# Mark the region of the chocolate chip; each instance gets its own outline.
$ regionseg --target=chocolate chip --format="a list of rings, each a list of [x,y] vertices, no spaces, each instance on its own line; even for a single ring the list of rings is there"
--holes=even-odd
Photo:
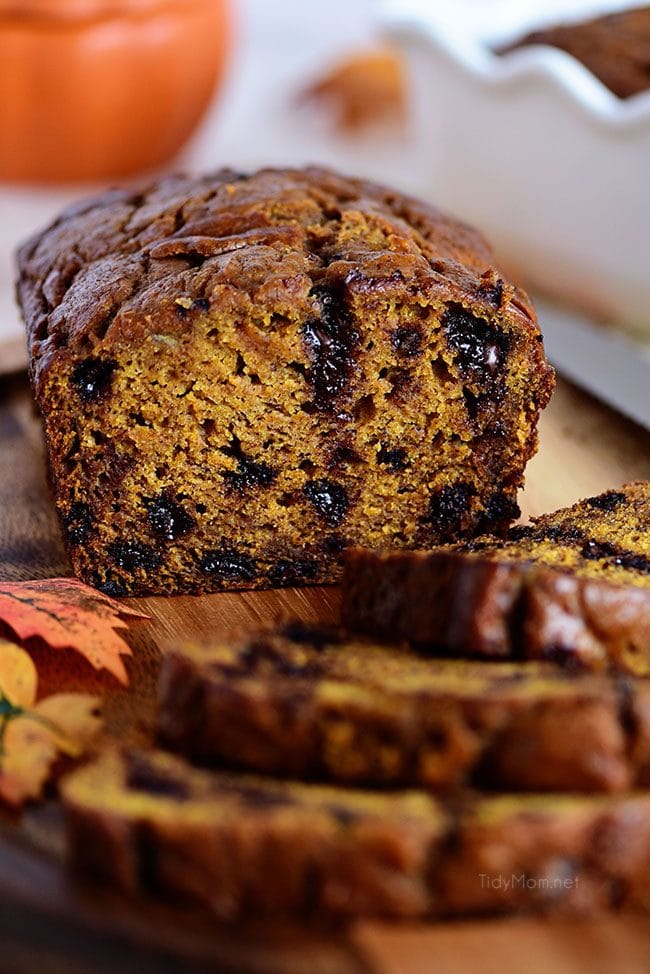
[[[530,538],[538,541],[547,540],[568,546],[584,542],[585,539],[582,531],[570,523],[562,522],[561,523],[545,525],[543,524],[530,526],[531,533]]]
[[[622,549],[608,542],[602,542],[587,540],[581,548],[581,555],[588,560],[604,560],[610,565],[640,572],[644,574],[650,573],[650,560],[644,555]]]
[[[641,554],[625,553],[621,553],[617,558],[617,564],[624,568],[640,572],[644,574],[650,574],[650,559]]]
[[[84,543],[94,529],[94,519],[91,509],[88,504],[81,502],[74,502],[66,513],[63,518],[63,526],[70,544],[77,545]]]
[[[455,351],[458,364],[463,372],[486,378],[494,377],[505,361],[508,348],[508,337],[485,319],[477,317],[457,303],[449,303],[441,321],[450,347]]]
[[[138,542],[127,540],[113,542],[108,548],[108,554],[118,567],[130,573],[140,569],[147,571],[155,571],[160,565],[161,557],[151,546]]]
[[[125,782],[128,789],[143,792],[149,794],[173,799],[179,801],[184,801],[190,799],[190,792],[188,784],[167,772],[155,767],[142,756],[131,755],[130,758]]]
[[[353,809],[347,808],[341,805],[327,805],[327,809],[338,824],[344,828],[348,827],[353,824],[357,820],[359,816]]]
[[[469,510],[471,497],[475,495],[475,488],[471,484],[461,481],[441,487],[430,497],[426,521],[435,528],[439,540],[444,542],[455,540],[456,536],[460,533]]]
[[[180,299],[174,303],[174,309],[177,316],[184,319],[193,314],[201,312],[206,313],[210,308],[210,302],[205,298],[197,298],[187,305],[187,299]]]
[[[329,556],[340,554],[348,545],[348,541],[340,535],[335,534],[326,537],[321,541],[320,546],[324,553]]]
[[[349,507],[349,501],[347,491],[343,486],[324,478],[318,480],[308,481],[303,488],[304,494],[327,523],[334,527],[338,526],[344,519]]]
[[[605,887],[607,892],[609,903],[616,911],[624,906],[629,900],[630,883],[623,877],[608,877]]]
[[[266,487],[272,484],[276,477],[276,473],[272,467],[263,462],[257,462],[248,457],[239,458],[237,471],[222,471],[222,475],[228,487],[240,493],[254,487]]]
[[[392,386],[389,398],[392,401],[398,400],[407,393],[414,380],[414,375],[411,370],[404,368],[392,368],[387,370],[386,377]]]
[[[391,472],[396,472],[405,468],[407,464],[407,453],[405,449],[401,448],[394,448],[390,449],[382,446],[376,455],[376,462],[381,465],[386,465]]]
[[[101,475],[113,491],[119,487],[126,475],[132,468],[136,462],[136,456],[120,452],[115,446],[113,441],[109,441],[97,452],[97,456],[101,459],[102,470]]]
[[[312,363],[307,376],[312,386],[314,407],[321,411],[330,412],[336,408],[336,401],[345,390],[354,364],[352,349],[359,339],[359,335],[352,323],[345,299],[342,285],[321,284],[313,287],[311,293],[319,305],[319,317],[310,319],[302,327],[303,340]]]
[[[470,539],[462,543],[462,551],[467,552],[476,552],[483,551],[492,547],[490,540],[476,538],[478,539]],[[479,522],[478,529],[483,530],[483,525]]]
[[[574,526],[566,523],[556,525],[551,525],[546,528],[542,529],[541,534],[544,539],[555,541],[569,545],[579,542],[583,536],[581,531]]]
[[[129,595],[126,583],[122,580],[115,577],[112,572],[107,571],[102,579],[98,571],[93,573],[92,582],[93,586],[106,595],[117,598]]]
[[[599,560],[613,557],[617,554],[617,550],[615,546],[607,542],[600,542],[591,540],[587,540],[583,545],[580,553],[585,559],[592,560]]]
[[[309,371],[307,367],[302,363],[294,361],[287,363],[287,367],[293,371],[300,375],[307,381],[309,381]]]
[[[292,800],[289,796],[273,790],[238,782],[233,789],[245,804],[249,806],[262,809],[284,806],[292,804]]]
[[[470,389],[463,387],[463,395],[469,419],[473,421],[477,419],[481,410],[482,401],[486,398],[483,396],[476,396]]]
[[[400,326],[391,334],[391,343],[397,354],[403,357],[414,357],[420,354],[422,350],[422,329],[418,326]]]
[[[318,660],[311,660],[303,658],[292,658],[291,654],[286,652],[285,648],[268,639],[260,638],[252,641],[240,654],[241,671],[239,675],[244,676],[258,672],[264,677],[268,677],[271,673],[291,678],[314,679],[322,676],[322,663]],[[225,672],[225,668],[221,668],[221,672]]]
[[[224,581],[251,581],[256,575],[256,564],[253,558],[247,554],[239,552],[232,548],[226,546],[220,549],[215,549],[205,552],[200,561],[201,569],[208,574]]]
[[[71,380],[76,388],[79,398],[84,402],[89,402],[98,399],[106,394],[109,390],[113,375],[117,367],[115,360],[95,358],[87,358],[76,362],[72,370]]]
[[[171,541],[193,530],[196,525],[194,518],[178,503],[168,494],[164,492],[157,497],[146,500],[147,516],[151,529],[157,536]]]
[[[485,518],[488,526],[494,522],[505,522],[510,523],[518,517],[519,517],[521,512],[515,497],[511,494],[503,490],[497,490],[489,499],[486,507]]]
[[[490,283],[486,282],[480,285],[478,289],[478,295],[482,298],[490,303],[495,309],[499,309],[502,305],[504,289],[504,283],[502,279],[498,278],[494,283]]]
[[[585,668],[585,664],[581,657],[572,650],[564,646],[553,645],[543,646],[542,658],[548,661],[556,663],[568,670],[572,672],[582,672]]]
[[[586,499],[585,503],[596,509],[608,512],[614,511],[618,506],[626,500],[625,493],[614,491],[608,491],[606,493]]]
[[[296,620],[286,623],[279,631],[280,635],[296,643],[305,644],[319,650],[329,645],[337,645],[342,643],[344,638],[340,630],[330,627],[310,624]]]
[[[437,751],[442,751],[449,746],[449,735],[447,729],[443,726],[431,728],[427,733],[426,738],[427,744],[429,745]]]
[[[499,414],[499,405],[502,399],[500,386],[492,381],[488,390],[475,394],[468,386],[463,387],[463,396],[469,420],[473,422],[479,420],[490,425],[484,428],[484,433],[503,437],[508,435],[505,430],[498,430],[498,422],[493,422],[495,414]]]
[[[621,726],[628,740],[636,740],[639,732],[639,717],[635,703],[636,696],[634,679],[624,674],[617,674],[614,679],[615,686],[618,699],[618,715]]]
[[[361,462],[361,458],[355,449],[342,444],[338,444],[333,449],[331,453],[331,466],[336,466],[342,464],[357,463]]]
[[[271,486],[277,475],[275,470],[265,462],[255,460],[249,455],[243,452],[240,442],[237,437],[233,437],[231,445],[221,448],[221,452],[233,457],[237,460],[237,471],[224,470],[220,472],[228,487],[240,493],[250,488]]]
[[[318,573],[318,565],[314,560],[308,559],[294,560],[282,559],[272,566],[269,572],[269,579],[273,585],[279,587],[299,584],[312,581]]]

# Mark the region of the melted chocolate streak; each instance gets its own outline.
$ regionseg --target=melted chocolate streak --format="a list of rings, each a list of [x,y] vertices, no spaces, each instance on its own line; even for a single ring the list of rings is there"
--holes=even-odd
[[[650,574],[650,560],[645,555],[624,549],[612,543],[593,540],[570,524],[560,524],[539,528],[525,526],[513,529],[510,534],[510,540],[550,541],[569,546],[580,545],[580,555],[585,559],[591,561],[603,561],[606,566],[623,568],[645,575]]]
[[[353,325],[344,299],[343,285],[334,286],[324,284],[313,286],[312,296],[316,298],[320,309],[320,317],[308,320],[303,327],[303,338],[312,362],[308,377],[313,389],[313,406],[320,411],[329,412],[335,409],[337,400],[345,390],[354,363],[352,352],[360,337]]]

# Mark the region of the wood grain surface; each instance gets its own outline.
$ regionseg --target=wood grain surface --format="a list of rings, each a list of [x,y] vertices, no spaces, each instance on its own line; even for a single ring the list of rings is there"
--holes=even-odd
[[[524,919],[448,924],[381,924],[364,920],[347,929],[312,930],[273,926],[224,927],[205,915],[154,902],[129,902],[104,890],[77,886],[64,869],[65,846],[58,804],[53,800],[28,812],[20,821],[4,818],[0,822],[0,973],[102,974],[106,972],[229,971],[253,974],[462,974],[495,972],[637,974],[650,970],[650,921],[637,917],[608,917],[594,922],[566,923]],[[158,661],[167,646],[184,637],[199,638],[269,621],[284,613],[307,619],[336,619],[339,593],[332,587],[190,597],[133,599],[152,619],[133,630],[132,684],[128,692],[116,692],[109,679],[84,672],[76,657],[61,655],[69,685],[99,686],[105,694],[109,733],[130,740],[147,739]],[[562,381],[540,427],[540,451],[531,464],[521,503],[525,516],[538,514],[634,478],[650,479],[650,435]],[[0,579],[44,577],[69,573],[46,485],[40,432],[24,377],[0,378]]]

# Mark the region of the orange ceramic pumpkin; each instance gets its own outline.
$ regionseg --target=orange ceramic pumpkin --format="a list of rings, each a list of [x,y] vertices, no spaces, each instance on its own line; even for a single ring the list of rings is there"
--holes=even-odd
[[[230,41],[230,6],[228,0],[0,0],[0,179],[34,181],[97,179],[117,177],[157,166],[174,155],[193,130],[208,105],[223,70]]]

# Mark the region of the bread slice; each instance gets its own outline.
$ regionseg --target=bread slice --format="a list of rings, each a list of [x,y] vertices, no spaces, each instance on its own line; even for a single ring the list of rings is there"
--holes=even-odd
[[[166,753],[108,753],[69,776],[62,786],[72,863],[79,872],[132,894],[150,892],[201,902],[225,920],[248,915],[419,917],[521,911],[588,912],[611,906],[647,906],[650,857],[650,793],[611,797],[541,796],[467,797],[445,804],[423,792],[371,792],[201,771]]]
[[[67,814],[70,857],[75,870],[130,893],[168,893],[200,900],[225,920],[248,914],[377,914],[389,916],[415,916],[427,913],[431,902],[427,879],[428,858],[446,833],[445,815],[436,800],[422,792],[380,794],[195,770],[181,759],[163,752],[108,753],[66,779],[62,792]]]
[[[346,638],[341,632],[291,624],[276,632],[258,632],[203,648],[186,647],[165,657],[159,685],[158,734],[165,745],[200,763],[310,779],[381,785],[419,785],[434,789],[470,783],[515,790],[588,790],[621,791],[650,779],[650,681],[617,681],[603,675],[571,675],[549,664],[426,659],[403,649]]]
[[[650,674],[650,483],[638,482],[595,496],[511,530],[505,541],[490,537],[413,553],[353,549],[348,555],[343,585],[342,614],[344,624],[354,631],[389,640],[407,639],[440,654],[560,660],[569,665],[597,670],[612,668],[640,675]]]

